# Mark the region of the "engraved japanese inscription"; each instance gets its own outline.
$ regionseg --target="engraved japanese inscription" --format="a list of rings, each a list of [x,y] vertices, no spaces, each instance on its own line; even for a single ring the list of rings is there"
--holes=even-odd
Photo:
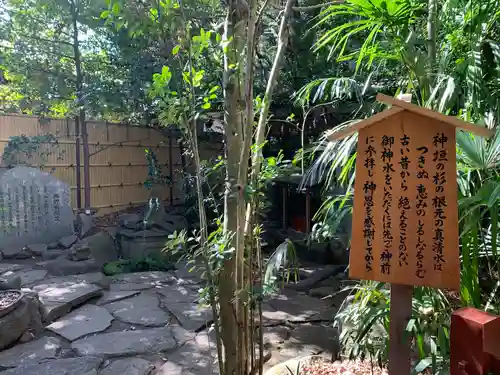
[[[456,177],[455,127],[443,122],[405,111],[359,130],[353,216],[353,229],[350,258],[350,277],[411,285],[457,288],[459,284],[457,188]]]

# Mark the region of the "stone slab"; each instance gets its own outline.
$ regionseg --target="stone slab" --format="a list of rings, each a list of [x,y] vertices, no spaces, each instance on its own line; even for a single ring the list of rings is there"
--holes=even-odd
[[[162,328],[106,333],[97,335],[81,339],[73,342],[72,347],[79,356],[94,355],[99,355],[109,357],[129,356],[152,353],[157,353],[173,349],[178,346],[178,341],[176,340],[174,331],[169,327],[162,327]]]
[[[0,263],[0,276],[4,273],[10,271],[12,272],[17,271],[23,268],[24,268],[24,266],[20,264],[10,263]]]
[[[29,244],[31,245],[27,245],[26,247],[32,254],[36,256],[40,256],[47,251],[48,247],[47,248],[47,244]]]
[[[66,252],[66,250],[54,249],[50,249],[43,253],[42,252],[41,257],[42,261],[46,261],[55,259],[63,256]]]
[[[154,368],[154,365],[150,362],[146,360],[139,358],[127,358],[125,359],[121,359],[113,362],[101,370],[100,375],[149,375]]]
[[[103,361],[102,358],[90,356],[85,356],[87,357],[61,359],[53,360],[39,364],[25,365],[21,366],[1,372],[0,375],[97,375],[97,370]]]
[[[157,297],[145,294],[141,294],[138,296],[120,301],[115,302],[105,305],[106,309],[117,319],[124,322],[136,325],[141,325],[151,327],[161,327],[168,323],[170,319],[170,315],[159,307],[159,301]]]
[[[332,319],[332,316],[328,317],[326,313],[330,311],[330,305],[328,301],[314,298],[304,294],[292,292],[287,292],[267,301],[271,306],[276,309],[276,312],[270,313],[267,312],[263,314],[266,319],[282,321],[299,322],[304,322],[327,319]]]
[[[176,317],[179,322],[185,329],[194,331],[209,323],[213,320],[211,309],[198,304],[199,297],[197,292],[184,286],[178,285],[173,285],[166,288],[155,289],[160,296],[163,305],[167,309]]]
[[[217,352],[214,337],[203,332],[197,335],[192,339],[188,341],[181,347],[171,352],[166,354],[167,361],[159,370],[157,375],[219,375],[219,366],[217,360]]]
[[[154,285],[171,284],[175,282],[176,280],[175,276],[170,272],[156,271],[150,271],[146,272],[142,272],[128,273],[117,275],[113,277],[113,283],[150,283]]]
[[[132,290],[130,291],[114,291],[104,292],[103,295],[96,304],[100,306],[132,297],[137,295],[141,292],[139,291]]]
[[[195,283],[199,283],[203,280],[201,271],[197,267],[193,268],[193,264],[189,264],[185,262],[179,262],[175,264],[176,271],[175,269],[175,275],[179,278],[187,280],[189,280]]]
[[[30,252],[22,246],[16,245],[18,246],[14,245],[2,249],[2,253],[4,258],[7,259],[27,259],[31,257],[32,256]]]
[[[110,291],[116,292],[133,291],[139,291],[151,289],[155,287],[155,285],[150,283],[113,283],[109,286]]]
[[[61,347],[61,342],[59,339],[51,337],[43,337],[41,339],[27,343],[15,346],[13,348],[0,352],[0,368],[9,368],[19,366],[25,364],[33,364],[46,359],[55,358]]]
[[[57,334],[70,341],[73,341],[84,336],[94,333],[103,331],[110,327],[113,318],[106,309],[93,305],[89,304],[73,311],[65,317],[58,320],[46,327],[49,330]]]
[[[66,249],[71,247],[78,239],[78,237],[74,234],[67,236],[60,239],[59,239],[58,243],[63,247],[66,248]]]
[[[21,279],[22,286],[27,286],[34,283],[38,282],[44,279],[47,275],[47,271],[45,270],[20,270],[22,271],[15,272],[15,275],[20,277]]]
[[[60,282],[51,282],[37,285],[32,289],[39,294],[39,298],[47,313],[47,321],[51,321],[60,317],[72,309],[84,303],[90,299],[95,297],[99,297],[102,293],[101,287],[88,283],[84,281],[72,280],[65,281],[61,280]]]

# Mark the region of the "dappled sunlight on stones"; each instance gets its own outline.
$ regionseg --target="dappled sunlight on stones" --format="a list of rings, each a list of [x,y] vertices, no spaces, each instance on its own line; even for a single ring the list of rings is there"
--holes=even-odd
[[[110,326],[113,318],[106,309],[92,305],[86,305],[72,312],[68,315],[47,326],[47,329],[61,336],[70,341],[73,341],[88,334],[105,331]]]
[[[157,297],[143,294],[130,298],[108,304],[104,307],[116,318],[127,323],[154,327],[155,326],[162,326],[169,322],[170,318],[170,315],[159,307],[159,301]]]
[[[101,295],[101,288],[96,285],[81,281],[65,281],[55,282],[55,284],[53,279],[50,283],[40,284],[34,287],[33,290],[38,293],[41,303],[46,311],[48,323],[66,314],[74,308],[84,303],[90,299]]]
[[[91,356],[87,356],[82,358],[71,358],[54,360],[38,364],[23,365],[0,373],[0,375],[97,375],[97,370],[103,361],[102,358]]]
[[[193,339],[188,341],[180,348],[166,355],[167,361],[158,372],[158,375],[214,375],[219,373],[214,335],[203,332],[196,335]]]
[[[113,357],[129,355],[135,355],[148,353],[161,352],[173,349],[177,346],[177,342],[175,338],[172,329],[168,327],[121,332],[105,333],[77,340],[71,345],[77,354],[82,356],[89,355],[102,355],[106,357]]]
[[[55,358],[61,347],[61,342],[59,339],[50,337],[45,337],[38,340],[16,346],[10,349],[0,352],[0,368],[5,368],[14,367],[28,363],[35,363],[50,358]]]
[[[155,290],[161,297],[162,304],[173,314],[185,329],[195,331],[214,320],[210,308],[198,304],[199,297],[198,292],[186,287],[178,285],[173,285],[165,288],[157,289]]]

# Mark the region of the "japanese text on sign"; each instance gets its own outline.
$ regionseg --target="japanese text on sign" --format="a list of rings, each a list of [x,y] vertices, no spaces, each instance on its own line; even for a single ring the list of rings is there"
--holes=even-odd
[[[457,204],[449,204],[457,201],[457,190],[455,168],[455,129],[447,124],[427,119],[425,126],[412,124],[422,118],[413,113],[403,112],[359,131],[353,218],[353,230],[351,248],[350,277],[411,285],[422,285],[438,287],[456,287],[459,281],[458,268],[458,235]]]

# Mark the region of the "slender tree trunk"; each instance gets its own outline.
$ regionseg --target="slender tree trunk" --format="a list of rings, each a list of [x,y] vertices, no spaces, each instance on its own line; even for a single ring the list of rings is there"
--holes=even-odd
[[[83,90],[83,75],[79,42],[78,19],[79,9],[75,0],[70,0],[70,6],[72,19],[73,35],[73,41],[72,43],[74,56],[76,75],[76,94],[79,110],[79,122],[81,135],[83,146],[84,174],[84,206],[85,210],[89,210],[91,205],[90,198],[90,160],[87,128],[85,106],[85,96]]]
[[[262,151],[262,145],[265,140],[266,129],[270,105],[272,101],[272,98],[281,68],[286,48],[288,44],[288,28],[289,19],[293,11],[293,6],[296,0],[287,0],[281,22],[278,37],[278,46],[271,71],[268,80],[265,95],[262,102],[262,108],[259,117],[255,138],[255,142],[256,146],[252,156],[252,174],[251,179],[253,186],[257,186],[258,177],[261,169]],[[251,217],[253,210],[252,206],[248,205],[246,213],[246,225],[248,226],[251,221]],[[247,226],[246,230],[247,234],[250,230]]]
[[[438,0],[428,0],[428,11],[427,28],[428,38],[427,42],[428,46],[428,52],[429,66],[432,73],[435,67],[437,51],[437,42],[436,38],[437,26],[437,14]]]
[[[223,39],[224,51],[224,98],[226,134],[226,175],[224,201],[224,215],[223,232],[229,247],[234,248],[234,254],[226,260],[219,276],[219,294],[221,333],[224,349],[224,375],[245,375],[248,364],[245,360],[243,340],[245,336],[245,329],[242,311],[246,308],[237,294],[243,268],[243,258],[244,252],[239,231],[244,224],[244,220],[241,216],[240,203],[244,187],[238,184],[240,180],[240,160],[241,148],[244,141],[244,91],[244,50],[246,39],[246,23],[248,15],[248,9],[242,9],[242,0],[230,0],[226,19]]]

